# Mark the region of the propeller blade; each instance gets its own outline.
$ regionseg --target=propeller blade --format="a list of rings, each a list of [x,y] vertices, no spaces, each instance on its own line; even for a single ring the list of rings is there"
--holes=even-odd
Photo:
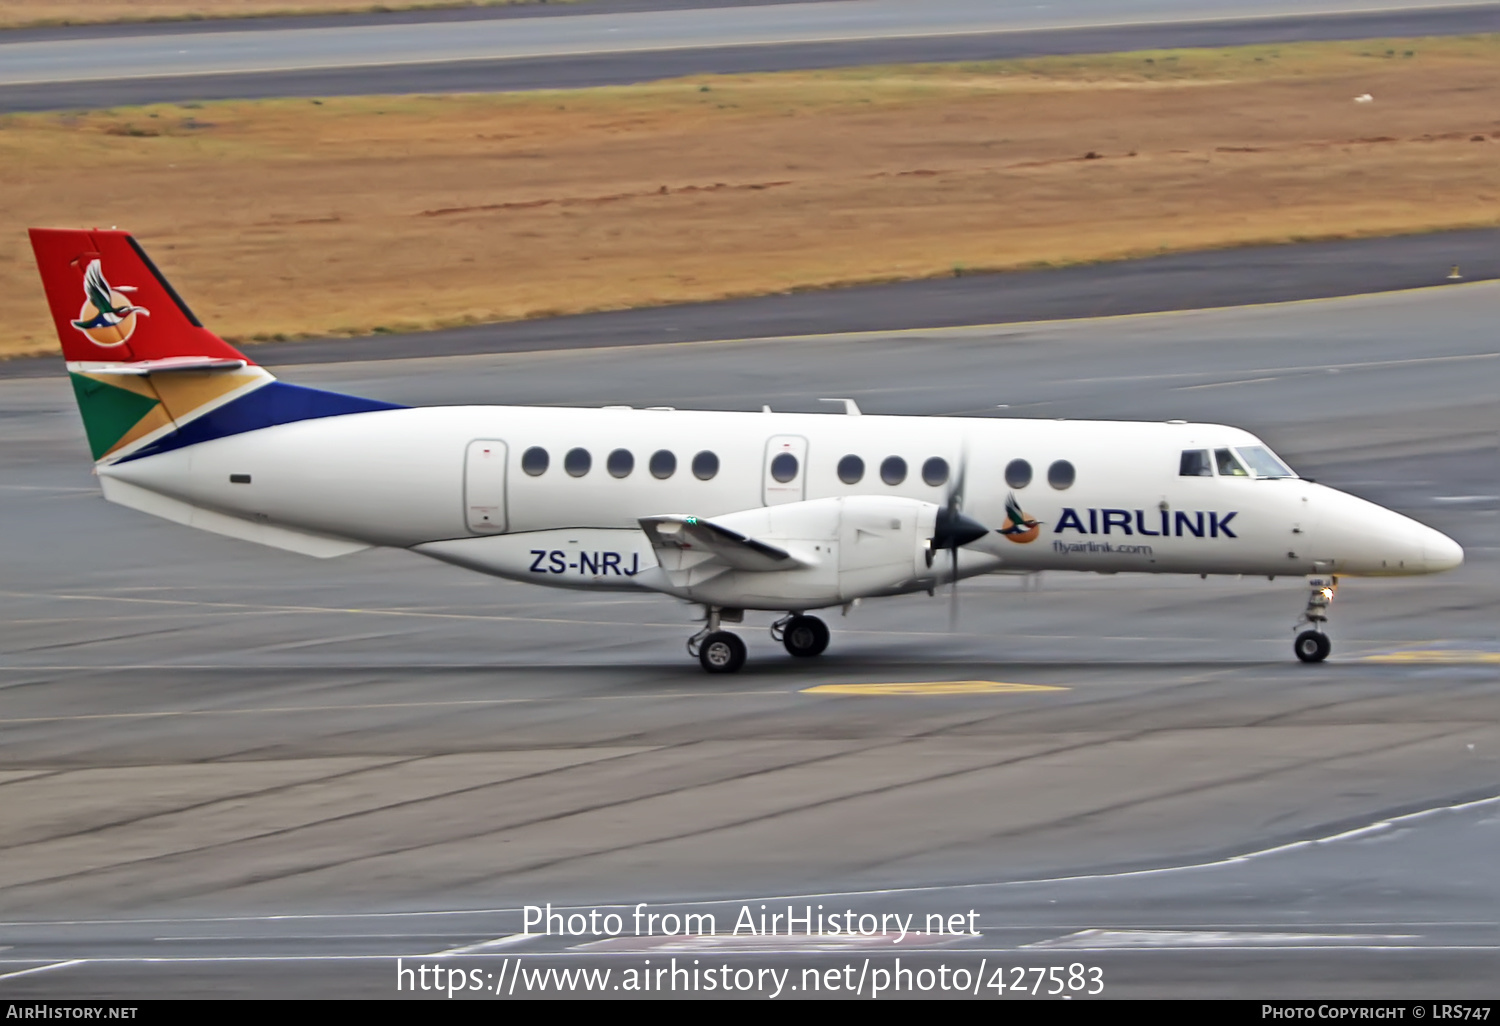
[[[958,620],[958,548],[956,544],[949,548],[951,559],[951,572],[949,612],[949,633],[956,631]]]
[[[967,461],[967,446],[964,442],[961,447],[956,475],[950,486],[947,507],[955,513],[962,509],[966,481]]]
[[[967,466],[967,445],[965,441],[961,446],[956,474],[950,486],[947,504],[938,514],[935,535],[942,537],[949,551],[950,563],[949,632],[956,632],[959,613],[958,602],[958,547],[988,534],[988,529],[971,518],[965,517],[961,512],[964,496]],[[937,544],[936,536],[933,545]]]

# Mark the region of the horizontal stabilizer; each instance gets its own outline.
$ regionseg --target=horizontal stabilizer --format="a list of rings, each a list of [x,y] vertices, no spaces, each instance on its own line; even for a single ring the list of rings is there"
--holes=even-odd
[[[77,374],[143,376],[168,373],[230,371],[242,369],[249,365],[247,360],[204,356],[182,356],[132,362],[77,362],[69,368]]]
[[[333,558],[369,549],[369,544],[317,533],[250,521],[186,503],[116,478],[100,477],[104,498],[109,501],[175,522],[217,534],[319,558]]]

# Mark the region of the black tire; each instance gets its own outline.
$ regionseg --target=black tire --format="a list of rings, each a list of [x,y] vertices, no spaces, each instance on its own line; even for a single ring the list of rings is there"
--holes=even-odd
[[[738,635],[724,631],[710,633],[699,645],[699,657],[702,668],[708,673],[719,674],[735,673],[740,670],[746,660],[746,646]]]
[[[1309,630],[1298,635],[1294,642],[1294,650],[1299,660],[1305,663],[1318,663],[1324,661],[1331,652],[1331,642],[1327,636],[1321,632]]]
[[[790,619],[782,630],[782,640],[786,649],[793,657],[814,657],[819,655],[827,648],[830,638],[829,629],[821,619],[811,616],[799,615]]]

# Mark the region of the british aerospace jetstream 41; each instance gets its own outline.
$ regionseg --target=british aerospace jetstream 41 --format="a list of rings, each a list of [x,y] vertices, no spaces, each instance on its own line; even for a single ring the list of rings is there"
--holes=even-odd
[[[1310,593],[1293,649],[1300,660],[1317,663],[1328,656],[1327,611],[1340,577],[1426,574],[1459,566],[1464,553],[1445,535],[1368,501],[1299,478],[1261,441],[1242,429],[1210,424],[863,416],[851,399],[837,415],[495,406],[407,407],[283,383],[203,326],[131,236],[121,231],[32,229],[31,238],[106,500],[211,532],[323,558],[388,545],[503,578],[562,587],[650,590],[703,606],[706,623],[687,645],[709,673],[735,672],[745,662],[745,642],[724,627],[752,609],[782,613],[770,630],[792,656],[815,657],[828,646],[829,628],[810,612],[873,597],[925,592],[975,574],[1048,570],[1308,576]]]

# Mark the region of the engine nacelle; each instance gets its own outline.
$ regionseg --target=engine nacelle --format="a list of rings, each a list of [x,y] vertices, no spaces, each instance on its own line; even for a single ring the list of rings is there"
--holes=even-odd
[[[901,497],[853,496],[804,501],[743,511],[711,518],[715,525],[788,553],[787,569],[742,569],[706,550],[658,555],[664,580],[649,583],[684,599],[725,607],[780,610],[821,608],[868,596],[895,594],[930,588],[939,577],[946,577],[945,564],[931,565],[929,547],[939,508],[931,503]]]

